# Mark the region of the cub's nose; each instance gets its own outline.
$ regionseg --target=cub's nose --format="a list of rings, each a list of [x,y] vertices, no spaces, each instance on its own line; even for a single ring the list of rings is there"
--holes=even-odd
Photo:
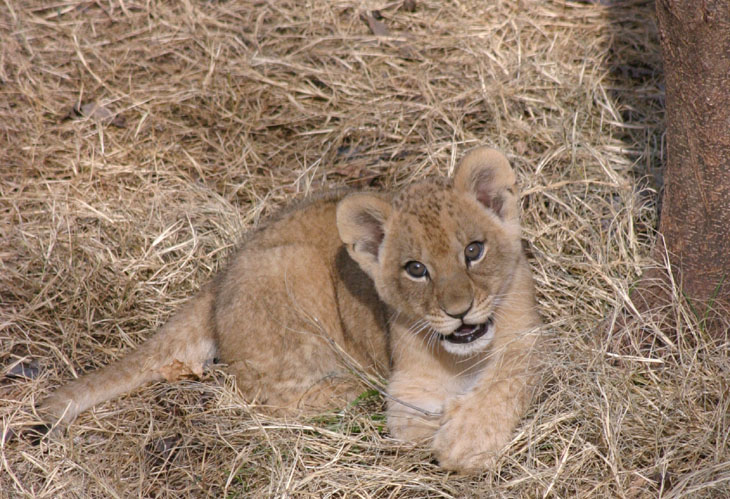
[[[442,309],[446,315],[453,318],[462,320],[468,313],[472,309],[473,302],[471,302],[461,311],[455,311],[458,310],[455,306],[452,310],[445,309],[447,308],[442,307]]]

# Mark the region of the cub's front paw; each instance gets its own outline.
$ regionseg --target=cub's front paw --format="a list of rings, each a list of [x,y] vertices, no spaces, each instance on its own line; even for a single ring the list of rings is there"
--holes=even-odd
[[[462,399],[454,401],[447,410],[442,419],[440,428],[435,434],[432,445],[433,451],[441,466],[446,469],[467,473],[479,472],[493,467],[497,454],[509,440],[512,427],[511,422],[500,421],[498,411],[490,410],[489,406],[483,402]]]
[[[434,434],[440,427],[438,417],[429,416],[407,409],[390,407],[387,418],[389,430],[392,436],[400,440],[413,443],[422,443],[432,438]]]

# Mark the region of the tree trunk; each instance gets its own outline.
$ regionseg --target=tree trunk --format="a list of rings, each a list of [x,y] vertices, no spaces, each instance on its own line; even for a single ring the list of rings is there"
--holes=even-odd
[[[666,81],[666,128],[667,159],[664,176],[665,182],[659,231],[663,237],[675,277],[696,313],[706,315],[711,308],[725,318],[730,308],[730,2],[726,0],[657,0],[656,5]],[[664,248],[660,237],[655,255],[661,260]],[[715,328],[716,334],[723,334],[722,328]]]

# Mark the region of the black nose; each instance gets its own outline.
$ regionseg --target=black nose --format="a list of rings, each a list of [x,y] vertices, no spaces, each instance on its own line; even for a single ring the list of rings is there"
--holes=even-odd
[[[464,316],[465,317],[472,307],[473,302],[472,302],[461,312],[455,312],[449,311],[443,308],[442,309],[448,316],[457,319],[463,320]]]

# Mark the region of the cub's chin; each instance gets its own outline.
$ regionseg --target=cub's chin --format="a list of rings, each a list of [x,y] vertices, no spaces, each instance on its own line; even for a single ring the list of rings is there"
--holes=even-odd
[[[440,334],[439,338],[444,349],[449,353],[459,356],[466,356],[476,354],[485,350],[491,343],[494,337],[495,329],[494,321],[490,317],[486,322],[479,324],[464,324],[448,335]]]

